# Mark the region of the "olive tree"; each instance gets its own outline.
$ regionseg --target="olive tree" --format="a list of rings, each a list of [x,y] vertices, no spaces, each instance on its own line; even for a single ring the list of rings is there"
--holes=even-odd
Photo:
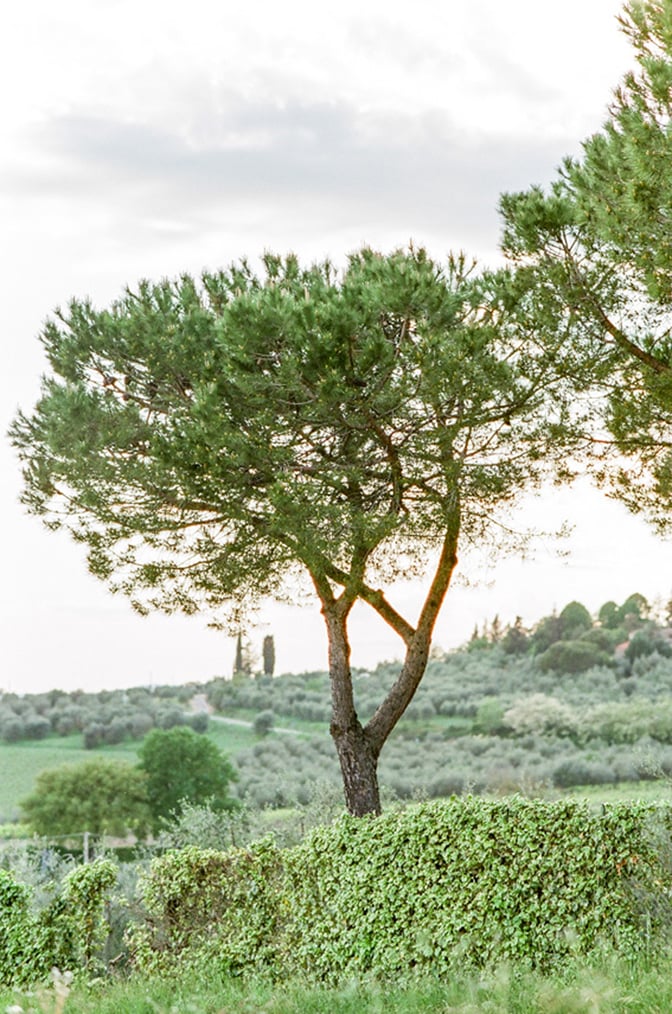
[[[576,403],[554,366],[557,350],[525,329],[510,280],[476,276],[461,256],[440,267],[422,248],[382,255],[366,248],[352,255],[341,272],[328,262],[302,267],[295,256],[265,255],[257,272],[245,260],[223,271],[154,284],[143,282],[105,310],[76,299],[46,324],[42,337],[52,369],[33,414],[19,414],[10,433],[25,465],[24,503],[53,527],[64,526],[88,549],[89,568],[141,610],[203,611],[239,630],[241,613],[262,598],[294,596],[302,579],[317,594],[326,626],[331,693],[331,732],[339,758],[348,809],[355,815],[380,812],[377,766],[381,748],[411,701],[425,670],[436,621],[457,564],[459,543],[481,544],[494,531],[493,548],[507,541],[507,507],[562,459],[576,424]],[[366,724],[359,721],[353,694],[347,621],[357,600],[367,603],[399,636],[405,654],[397,679]],[[417,618],[405,617],[395,608],[384,588],[396,579],[428,573],[427,590]]]

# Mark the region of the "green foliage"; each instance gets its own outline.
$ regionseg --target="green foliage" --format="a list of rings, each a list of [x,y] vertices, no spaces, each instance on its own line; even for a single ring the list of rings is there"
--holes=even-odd
[[[267,736],[272,729],[275,723],[275,714],[269,708],[258,713],[254,719],[253,726],[255,734],[259,736]]]
[[[551,644],[549,648],[537,657],[536,662],[542,672],[554,671],[560,673],[580,673],[597,666],[610,664],[611,658],[596,645],[584,640],[564,640]]]
[[[598,612],[598,619],[602,627],[607,628],[613,628],[619,626],[619,608],[616,602],[610,600],[602,605]]]
[[[411,972],[445,975],[457,966],[482,966],[505,960],[546,968],[574,953],[586,955],[603,945],[627,956],[650,954],[663,947],[671,873],[660,853],[661,839],[669,842],[670,810],[643,804],[606,806],[600,814],[577,802],[545,803],[514,799],[494,803],[467,797],[440,804],[423,804],[373,820],[341,819],[330,827],[318,828],[298,847],[280,852],[267,843],[225,854],[190,847],[155,860],[142,888],[146,918],[132,933],[132,949],[137,967],[144,972],[209,967],[214,963],[226,972],[262,972],[284,977],[299,973],[310,979],[331,982],[370,974],[392,980]]]
[[[32,929],[29,910],[30,891],[27,887],[18,883],[6,870],[0,870],[0,980],[4,983],[11,982],[23,962],[32,942],[31,935]]]
[[[75,868],[65,877],[58,893],[46,906],[37,909],[32,903],[32,891],[5,871],[0,869],[0,984],[31,983],[44,979],[51,968],[76,969],[94,973],[98,970],[102,946],[108,929],[105,917],[105,903],[116,880],[116,866],[108,860],[98,860],[94,863]]]
[[[590,614],[584,605],[574,600],[564,607],[559,616],[562,632],[563,639],[569,640],[578,639],[582,633],[590,630],[593,626],[593,622]]]
[[[534,483],[558,454],[567,392],[551,371],[552,354],[531,347],[512,356],[500,308],[484,311],[487,284],[471,278],[469,265],[458,257],[442,268],[422,250],[396,251],[386,256],[366,248],[352,255],[341,274],[328,262],[304,268],[292,257],[263,256],[260,276],[245,261],[201,278],[141,284],[103,311],[76,300],[47,324],[42,337],[52,368],[33,416],[19,415],[11,433],[25,463],[26,505],[88,544],[92,573],[123,588],[139,608],[196,609],[276,592],[298,564],[336,574],[362,552],[412,542],[422,554],[455,522],[456,497],[460,502],[462,531],[475,535],[483,529],[484,505],[494,506]],[[386,552],[389,574],[406,573],[408,563]],[[61,484],[79,493],[59,502]],[[548,404],[544,393],[556,388],[557,402]],[[193,563],[182,567],[185,552]]]
[[[661,656],[672,657],[672,644],[657,631],[644,629],[636,631],[630,639],[625,650],[625,656],[631,663],[643,656],[649,655],[655,652]]]
[[[272,676],[275,669],[275,647],[273,635],[266,635],[263,640],[262,656],[263,660],[263,672],[265,676]]]
[[[586,631],[581,635],[580,640],[589,642],[594,645],[601,651],[608,655],[612,655],[616,647],[624,642],[628,640],[628,632],[622,627],[618,626],[616,627],[596,627]]]
[[[195,716],[184,708],[198,690],[197,685],[191,684],[184,687],[156,687],[153,692],[139,687],[128,690],[103,691],[95,693],[53,691],[49,694],[28,694],[21,697],[8,693],[0,693],[0,735],[5,742],[28,740],[38,741],[54,733],[66,737],[77,731],[82,732],[86,749],[96,749],[101,746],[118,744],[129,739],[141,739],[153,726],[166,727],[193,724]]]
[[[158,831],[163,819],[179,811],[184,800],[194,803],[209,802],[214,809],[225,810],[236,806],[229,794],[229,783],[236,780],[236,771],[211,740],[186,728],[175,728],[168,730],[153,730],[145,739],[139,751],[140,762],[139,767],[146,777],[146,791],[154,829]]]
[[[35,833],[46,836],[63,835],[88,831],[96,835],[109,834],[124,836],[131,830],[141,835],[145,832],[150,816],[145,775],[130,765],[117,761],[96,758],[81,764],[70,764],[44,771],[38,776],[33,793],[21,803],[24,818]]]
[[[130,940],[134,964],[144,973],[168,972],[191,967],[200,972],[215,963],[224,975],[275,970],[282,959],[282,927],[287,918],[282,855],[271,843],[264,841],[227,853],[190,846],[171,852],[153,861],[148,875],[141,879],[139,887],[146,916],[145,923],[132,928]]]
[[[647,618],[650,611],[649,603],[643,595],[639,593],[633,593],[624,602],[620,607],[618,611],[618,619],[621,625],[627,626],[631,629],[634,629],[641,625]]]
[[[519,497],[551,475],[559,481],[569,477],[569,451],[581,438],[581,417],[545,332],[521,344],[516,330],[522,308],[488,273],[478,278],[462,254],[440,266],[414,247],[384,255],[367,248],[351,254],[342,273],[328,262],[302,267],[295,256],[264,255],[257,275],[246,261],[196,279],[142,283],[103,311],[77,299],[46,324],[42,337],[51,369],[32,415],[19,414],[10,433],[24,465],[24,503],[51,528],[63,527],[88,549],[89,571],[128,596],[139,611],[207,611],[219,621],[239,625],[244,608],[265,596],[282,596],[296,576],[309,579],[321,602],[330,641],[332,730],[346,770],[354,765],[355,777],[343,780],[351,812],[375,812],[380,807],[375,764],[423,676],[434,626],[452,577],[460,540],[482,540]],[[407,651],[393,695],[379,703],[364,729],[353,707],[347,620],[356,600],[366,601],[399,636]],[[387,601],[381,583],[421,570],[437,548],[435,574],[415,627]],[[509,525],[496,528],[498,547],[504,530],[518,547],[523,542]],[[247,672],[240,639],[235,672]],[[165,729],[177,723],[169,712],[156,723]],[[99,731],[87,722],[91,745]]]
[[[564,334],[566,344],[559,354],[569,375],[584,391],[593,384],[606,411],[595,419],[595,429],[602,434],[605,421],[613,437],[613,447],[602,444],[602,453],[593,462],[595,475],[633,510],[646,512],[661,530],[670,524],[672,493],[672,347],[668,316],[672,303],[672,245],[670,226],[672,196],[669,167],[672,156],[672,38],[668,0],[634,0],[626,4],[620,23],[633,46],[635,68],[625,75],[614,94],[605,126],[584,141],[581,158],[567,160],[547,194],[535,186],[525,193],[505,195],[500,202],[504,221],[504,248],[516,270],[512,285],[526,291],[527,325]],[[635,460],[623,466],[624,454]]]
[[[512,626],[508,626],[502,639],[502,648],[508,654],[518,655],[523,654],[528,650],[529,644],[529,632],[524,628],[521,617],[517,617]]]
[[[611,702],[595,706],[583,716],[583,736],[591,736],[610,744],[634,744],[647,737],[662,743],[672,744],[672,700],[668,699],[663,701],[653,701],[637,700],[625,702]]]
[[[543,618],[536,624],[530,639],[530,645],[533,651],[537,654],[541,654],[554,644],[560,640],[562,636],[562,625],[558,616],[554,613]]]
[[[574,712],[568,705],[562,702],[556,697],[538,693],[517,701],[513,706],[506,711],[503,717],[504,724],[518,735],[548,733],[559,735],[566,735],[574,732],[577,722]]]

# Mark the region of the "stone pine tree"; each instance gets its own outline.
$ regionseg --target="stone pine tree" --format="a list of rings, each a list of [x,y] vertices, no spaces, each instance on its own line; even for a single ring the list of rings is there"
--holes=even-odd
[[[547,193],[536,186],[523,193],[504,195],[501,204],[505,224],[504,249],[515,264],[519,296],[527,285],[528,314],[546,336],[561,329],[568,335],[562,359],[569,374],[592,372],[596,397],[605,407],[602,427],[596,431],[605,453],[598,474],[632,510],[644,509],[660,528],[670,527],[672,496],[672,4],[669,0],[649,0],[627,4],[619,22],[633,45],[636,65],[616,89],[604,127],[584,142],[582,157],[566,160],[554,185]],[[631,458],[623,468],[623,454]]]
[[[518,494],[534,487],[567,452],[570,391],[554,369],[558,350],[509,325],[518,310],[510,292],[499,293],[496,280],[478,278],[461,257],[441,266],[414,248],[384,256],[366,248],[352,255],[340,273],[328,261],[303,268],[295,257],[264,256],[258,273],[246,261],[201,277],[141,284],[104,310],[77,299],[47,324],[42,337],[52,369],[33,414],[19,414],[11,433],[24,464],[24,503],[53,527],[63,526],[88,547],[90,571],[129,597],[137,610],[201,610],[238,626],[241,611],[263,597],[287,595],[302,575],[318,597],[327,631],[333,738],[341,766],[347,807],[355,815],[380,812],[377,765],[383,745],[408,706],[425,671],[435,623],[454,572],[459,544],[507,541],[507,510]],[[366,725],[359,721],[351,676],[348,619],[356,601],[364,601],[399,635],[404,654],[397,679]],[[400,615],[384,588],[397,578],[426,575],[427,588],[416,619]]]

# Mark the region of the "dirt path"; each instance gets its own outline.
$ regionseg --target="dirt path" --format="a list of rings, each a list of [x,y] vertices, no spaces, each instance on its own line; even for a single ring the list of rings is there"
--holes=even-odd
[[[254,723],[251,721],[241,719],[231,718],[225,716],[214,714],[214,710],[208,701],[205,694],[195,694],[191,699],[190,704],[192,711],[198,713],[204,713],[208,714],[211,720],[231,725],[235,725],[241,727],[252,728]],[[273,726],[271,731],[283,734],[299,736],[309,736],[313,734],[298,730],[283,727]]]
[[[244,727],[252,728],[254,723],[246,720],[231,718],[224,716],[210,713],[210,719],[217,722]],[[283,727],[273,726],[270,731],[276,733],[300,736],[311,736],[312,734],[304,731]]]

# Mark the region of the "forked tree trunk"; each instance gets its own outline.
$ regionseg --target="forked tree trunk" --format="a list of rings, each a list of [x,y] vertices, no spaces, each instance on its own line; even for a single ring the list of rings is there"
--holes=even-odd
[[[380,592],[360,587],[360,594],[400,636],[406,645],[406,655],[398,678],[365,727],[361,725],[355,709],[350,662],[350,648],[347,630],[347,619],[356,596],[346,590],[338,598],[334,597],[330,584],[321,576],[312,575],[320,598],[328,635],[332,714],[330,730],[339,759],[348,811],[354,816],[377,815],[381,812],[377,767],[380,753],[390,733],[410,703],[426,669],[434,626],[457,561],[456,551],[459,526],[457,521],[446,533],[437,568],[416,627],[412,627],[390,607]]]
[[[353,816],[378,815],[381,811],[377,767],[380,753],[390,733],[410,702],[425,672],[431,640],[432,625],[422,625],[409,637],[405,659],[398,678],[366,726],[362,726],[355,709],[350,662],[350,648],[347,631],[347,618],[350,607],[345,605],[341,599],[322,606],[328,632],[332,714],[330,729],[340,763],[347,809]]]

